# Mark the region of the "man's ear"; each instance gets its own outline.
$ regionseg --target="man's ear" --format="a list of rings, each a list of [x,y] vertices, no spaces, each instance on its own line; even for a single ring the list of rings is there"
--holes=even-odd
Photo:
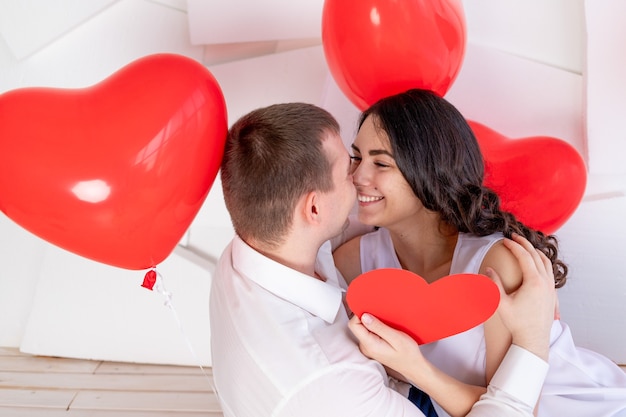
[[[317,191],[312,191],[303,196],[303,213],[306,221],[309,222],[319,223],[320,219],[319,213],[320,209],[320,197]]]

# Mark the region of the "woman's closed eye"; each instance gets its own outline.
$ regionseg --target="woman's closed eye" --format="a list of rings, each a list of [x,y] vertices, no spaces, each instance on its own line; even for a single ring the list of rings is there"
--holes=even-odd
[[[361,163],[362,159],[360,156],[356,156],[352,155],[350,157],[350,170],[353,171],[355,170],[357,166]]]

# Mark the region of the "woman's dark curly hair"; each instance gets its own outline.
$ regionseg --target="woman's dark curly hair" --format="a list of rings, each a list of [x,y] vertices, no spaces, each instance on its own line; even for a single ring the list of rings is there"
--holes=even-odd
[[[558,242],[556,237],[530,228],[522,223],[511,213],[501,210],[499,197],[494,191],[484,186],[484,163],[480,148],[473,132],[462,114],[451,104],[443,98],[428,90],[413,89],[403,93],[382,99],[360,114],[359,128],[368,116],[373,115],[376,127],[387,133],[396,163],[415,194],[426,208],[440,214],[442,221],[454,227],[460,232],[483,236],[499,232],[510,238],[513,232],[522,235],[536,248],[543,252],[552,262],[556,289],[565,285],[568,268],[558,257]]]

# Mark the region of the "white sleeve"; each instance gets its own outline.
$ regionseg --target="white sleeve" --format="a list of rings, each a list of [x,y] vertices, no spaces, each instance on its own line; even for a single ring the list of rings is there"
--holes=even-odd
[[[372,367],[368,369],[362,366],[354,366],[350,364],[343,364],[328,369],[326,373],[309,380],[303,381],[292,389],[284,398],[280,405],[276,407],[272,415],[276,417],[348,417],[424,417],[423,413],[402,394],[387,385],[381,372]]]
[[[273,416],[284,417],[296,415],[303,417],[343,417],[347,416],[372,417],[424,417],[419,409],[406,398],[405,393],[398,393],[387,384],[381,372],[375,369],[345,363],[329,368],[324,372],[304,381],[292,388],[274,412]],[[533,417],[533,410],[538,399],[548,370],[548,364],[537,356],[512,344],[491,382],[487,391],[473,407],[467,417]]]
[[[473,407],[467,417],[532,417],[534,408],[537,402],[548,371],[549,364],[527,350],[512,344],[496,373],[492,379],[487,391]]]

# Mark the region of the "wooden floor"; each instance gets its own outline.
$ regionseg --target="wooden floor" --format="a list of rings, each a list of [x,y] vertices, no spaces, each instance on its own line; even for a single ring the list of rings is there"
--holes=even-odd
[[[212,389],[211,370],[205,369],[206,374],[198,367],[132,364],[32,356],[21,353],[16,349],[0,348],[0,417],[60,417],[163,417],[167,416],[194,417],[223,417],[218,401]]]
[[[0,347],[0,417],[164,417],[168,416],[193,417],[223,417],[217,398],[212,389],[211,370],[191,367],[133,364],[33,356],[21,353],[16,349]]]

